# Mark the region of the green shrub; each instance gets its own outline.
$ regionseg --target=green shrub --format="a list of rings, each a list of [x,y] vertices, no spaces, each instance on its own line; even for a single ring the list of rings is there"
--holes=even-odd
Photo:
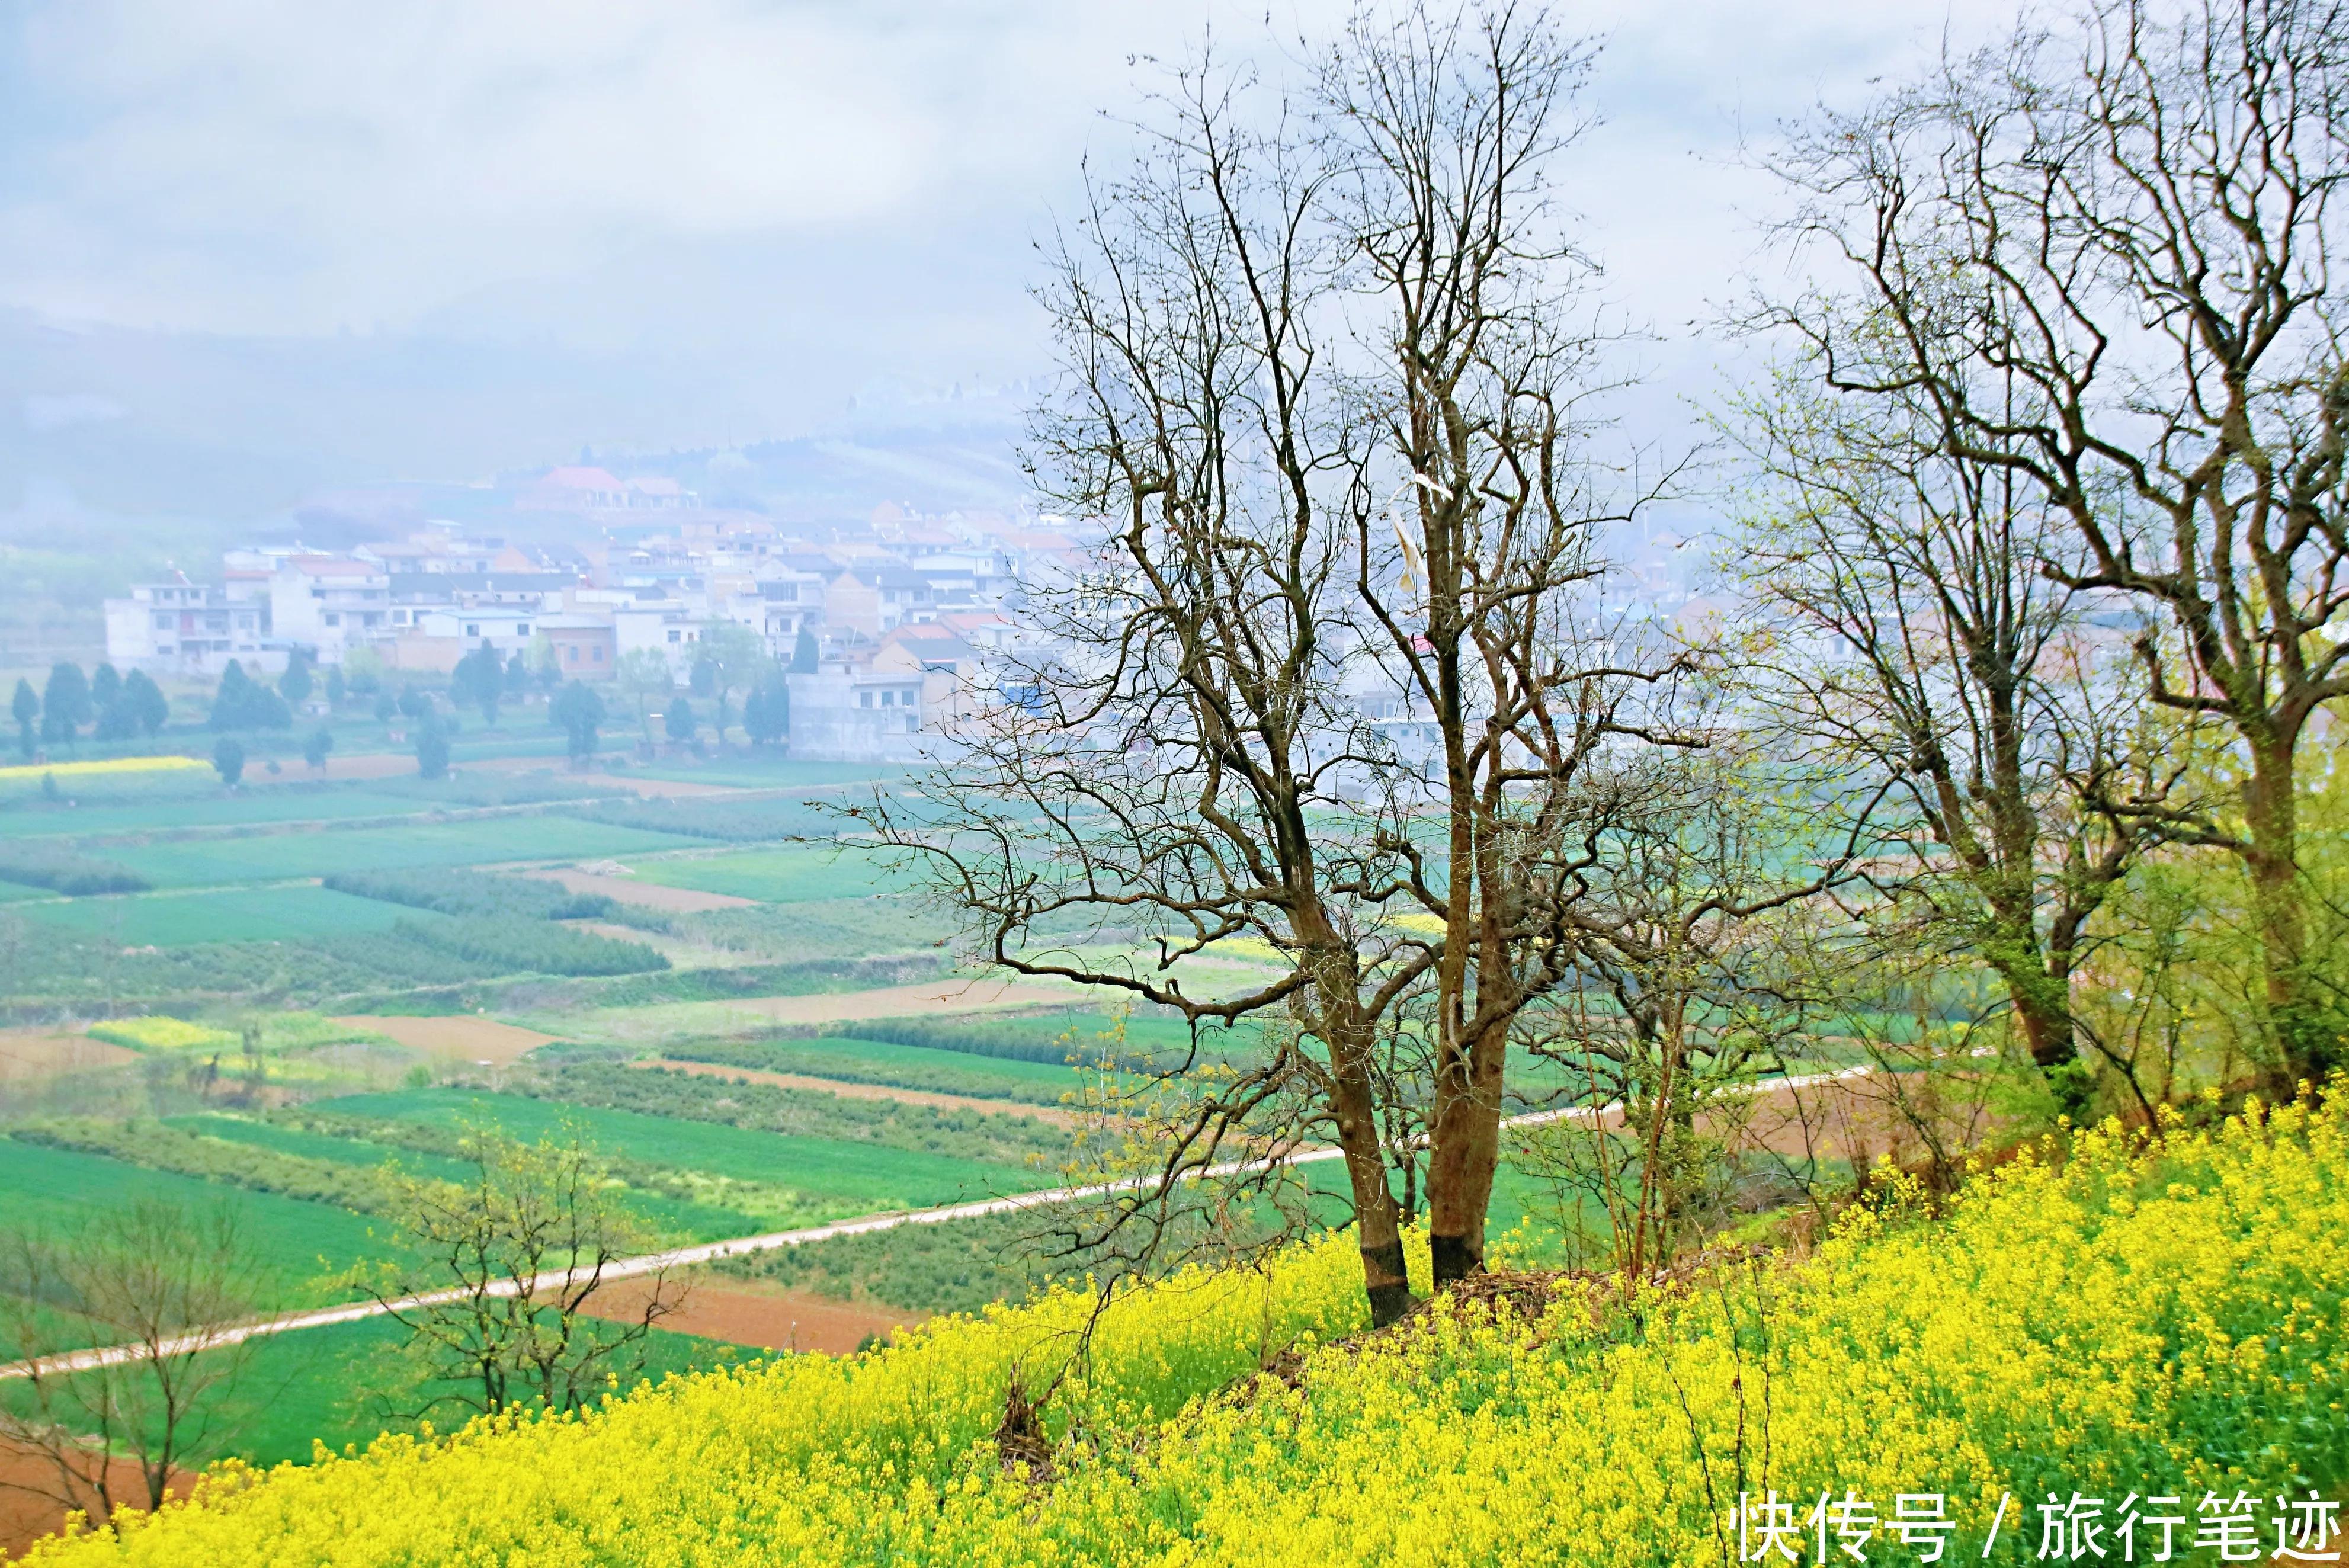
[[[17,842],[0,846],[0,881],[46,888],[71,896],[129,892],[147,890],[151,884],[129,870],[113,862],[88,856],[62,845]]]
[[[530,972],[576,976],[609,976],[667,970],[669,960],[644,944],[574,930],[550,922],[482,916],[455,916],[429,923],[401,921],[393,928],[393,935],[489,968],[493,973]]]
[[[457,915],[554,920],[611,917],[616,907],[613,900],[603,894],[574,892],[552,881],[458,869],[338,872],[323,878],[324,886],[345,893]]]

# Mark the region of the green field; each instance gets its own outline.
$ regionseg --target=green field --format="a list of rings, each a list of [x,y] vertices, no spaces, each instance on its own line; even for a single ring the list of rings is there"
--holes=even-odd
[[[26,916],[80,934],[129,945],[171,946],[216,942],[287,941],[332,933],[388,931],[401,919],[439,919],[429,913],[305,884],[257,889],[241,889],[179,894],[105,896],[40,904],[26,910]]]
[[[913,770],[894,765],[790,760],[779,758],[766,762],[748,758],[733,758],[707,765],[666,761],[631,767],[626,770],[629,775],[746,789],[817,788],[906,777]]]
[[[109,850],[107,858],[127,866],[158,887],[198,887],[324,875],[330,872],[610,856],[693,847],[698,841],[554,815],[383,828],[302,832],[227,840],[140,845]]]
[[[285,786],[249,789],[232,796],[220,791],[216,783],[208,794],[186,798],[160,797],[151,800],[92,804],[67,809],[36,804],[0,810],[0,838],[65,836],[81,839],[156,832],[190,828],[332,820],[415,814],[432,809],[429,801],[339,786],[312,789]]]
[[[663,861],[634,868],[636,879],[658,884],[773,903],[823,901],[905,892],[911,884],[910,876],[884,868],[862,851],[810,848],[784,850],[759,850]]]
[[[388,1429],[409,1428],[413,1423],[392,1419],[367,1390],[384,1387],[401,1365],[394,1359],[403,1332],[388,1319],[376,1318],[265,1337],[253,1342],[228,1414],[236,1455],[260,1466],[312,1459],[314,1439],[338,1451],[354,1443],[363,1448]],[[646,1377],[656,1382],[669,1373],[714,1367],[767,1354],[655,1328],[643,1347]],[[434,1424],[444,1430],[461,1424],[464,1412],[453,1407],[433,1414]]]
[[[840,1212],[935,1206],[1051,1185],[1050,1172],[842,1140],[781,1134],[493,1094],[433,1089],[347,1097],[319,1102],[318,1109],[358,1116],[412,1119],[447,1127],[491,1123],[523,1140],[560,1135],[573,1126],[606,1152],[667,1167],[785,1187],[844,1206]]]
[[[201,1113],[165,1119],[174,1128],[299,1158],[372,1168],[396,1161],[407,1173],[460,1182],[479,1179],[475,1168],[457,1159],[362,1140],[319,1133],[238,1117]],[[680,1201],[652,1192],[632,1191],[626,1194],[626,1204],[666,1243],[724,1240],[768,1229],[752,1216],[720,1206]],[[347,1101],[323,1103],[340,1109]]]
[[[303,1158],[374,1168],[396,1161],[409,1173],[453,1181],[462,1180],[472,1169],[454,1159],[355,1140],[329,1136],[239,1117],[210,1113],[164,1118],[166,1125],[191,1132]]]
[[[823,1078],[1050,1105],[1089,1080],[1076,1068],[1040,1062],[982,1057],[889,1042],[843,1037],[725,1042],[681,1042],[663,1047],[665,1056],[740,1068],[801,1074]]]
[[[383,1394],[398,1387],[408,1366],[398,1354],[405,1332],[388,1317],[378,1317],[259,1337],[234,1352],[243,1363],[232,1390],[213,1418],[227,1439],[225,1454],[258,1466],[310,1461],[319,1441],[336,1452],[354,1444],[363,1449],[388,1429],[413,1429],[414,1423],[395,1411]],[[767,1353],[655,1328],[638,1349],[645,1365],[638,1378],[657,1382],[668,1374],[735,1364]],[[453,1405],[429,1413],[435,1426],[446,1430],[462,1424],[466,1411]]]
[[[7,1226],[39,1229],[63,1225],[95,1209],[158,1196],[195,1208],[227,1202],[238,1211],[246,1238],[269,1263],[264,1306],[273,1310],[342,1300],[341,1294],[325,1283],[327,1277],[385,1249],[370,1221],[328,1205],[228,1188],[84,1153],[27,1144],[0,1136],[0,1191],[7,1194]]]

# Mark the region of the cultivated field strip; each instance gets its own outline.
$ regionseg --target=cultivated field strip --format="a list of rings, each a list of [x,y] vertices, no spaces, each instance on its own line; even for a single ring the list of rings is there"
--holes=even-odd
[[[744,1255],[916,1224],[939,1224],[1143,1190],[1153,1181],[1147,1177],[1049,1190],[914,1211],[853,1219],[791,1231],[680,1247],[616,1261],[596,1273],[597,1282],[610,1283]],[[468,1291],[451,1289],[381,1302],[362,1303],[202,1329],[155,1344],[115,1346],[0,1367],[0,1380],[22,1379],[37,1372],[53,1375],[123,1365],[148,1357],[202,1352],[272,1335],[357,1322],[391,1313],[464,1298]],[[1201,1178],[1227,1176],[1284,1165],[1314,1163],[1342,1158],[1338,1148],[1316,1147],[1258,1159],[1225,1162],[1195,1174]],[[1603,1106],[1553,1109],[1506,1119],[1504,1126],[1526,1127],[1563,1121],[1601,1122],[1624,1109],[1619,1100]],[[1780,1093],[1869,1076],[1875,1069],[1863,1066],[1835,1072],[1777,1079],[1738,1091],[1752,1094]],[[566,1286],[575,1282],[569,1273],[493,1283],[487,1294],[503,1297]]]

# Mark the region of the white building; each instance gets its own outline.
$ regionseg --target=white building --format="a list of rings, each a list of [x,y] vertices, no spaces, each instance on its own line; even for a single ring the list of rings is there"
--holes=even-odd
[[[129,597],[104,600],[109,661],[117,666],[217,673],[233,657],[252,665],[264,663],[264,643],[272,637],[271,605],[249,599],[232,599],[223,588],[180,583],[133,586]],[[282,643],[268,664],[283,665]]]

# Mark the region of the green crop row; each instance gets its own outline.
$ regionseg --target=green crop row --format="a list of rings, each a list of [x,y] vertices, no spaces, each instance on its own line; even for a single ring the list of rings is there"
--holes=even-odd
[[[429,922],[400,921],[392,934],[488,967],[491,973],[529,972],[575,976],[621,975],[668,969],[669,960],[647,945],[564,927],[550,922],[466,915]]]
[[[380,1213],[386,1206],[387,1191],[377,1171],[227,1140],[145,1119],[120,1122],[85,1118],[58,1118],[11,1127],[9,1135],[23,1142],[92,1154],[210,1182],[337,1207],[365,1214]]]
[[[833,820],[800,801],[786,797],[736,800],[706,799],[616,799],[573,810],[570,815],[615,825],[731,843],[770,842],[804,834],[830,834]]]
[[[854,1099],[819,1090],[792,1088],[748,1080],[590,1062],[567,1065],[510,1080],[508,1090],[566,1103],[769,1132],[871,1145],[1003,1165],[1051,1167],[1066,1157],[1070,1140],[1066,1130],[1032,1117],[915,1104],[891,1099]]]
[[[662,1164],[604,1149],[596,1156],[609,1176],[629,1191],[632,1206],[669,1237],[716,1239],[760,1229],[817,1223],[837,1211],[789,1186]],[[397,1117],[356,1114],[315,1105],[266,1111],[261,1119],[214,1129],[214,1133],[332,1159],[378,1162],[398,1155],[406,1168],[450,1180],[462,1179],[468,1128]]]
[[[334,872],[322,879],[325,887],[357,896],[456,915],[550,920],[609,918],[616,910],[615,901],[603,894],[574,892],[552,881],[461,869],[427,870],[391,870]]]
[[[0,844],[0,881],[43,888],[72,896],[140,892],[150,886],[146,880],[125,867],[50,842],[18,842]]]
[[[1077,1072],[1065,1067],[997,1057],[986,1067],[959,1065],[949,1053],[863,1038],[825,1037],[811,1039],[696,1040],[664,1044],[661,1054],[673,1059],[761,1071],[795,1074],[855,1084],[866,1084],[1042,1105],[1057,1105],[1081,1083]]]

